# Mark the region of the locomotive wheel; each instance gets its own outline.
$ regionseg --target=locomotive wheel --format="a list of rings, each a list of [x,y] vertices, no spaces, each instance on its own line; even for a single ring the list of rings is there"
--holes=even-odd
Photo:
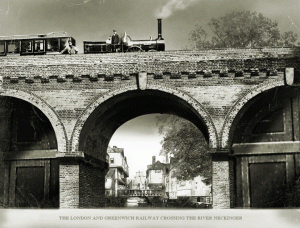
[[[126,51],[129,52],[141,52],[142,50],[140,47],[136,46],[132,47],[131,47]]]

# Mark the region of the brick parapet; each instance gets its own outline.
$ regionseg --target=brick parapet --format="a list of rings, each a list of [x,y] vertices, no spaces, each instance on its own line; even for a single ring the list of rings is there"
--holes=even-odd
[[[221,49],[217,50],[213,49],[194,51],[175,51],[153,52],[110,53],[106,54],[89,54],[67,55],[55,55],[33,56],[24,56],[14,55],[1,57],[0,62],[6,65],[18,65],[30,58],[35,65],[48,63],[49,65],[66,64],[72,62],[72,64],[78,64],[83,63],[91,65],[100,64],[101,62],[105,63],[109,63],[113,62],[118,63],[138,63],[158,61],[190,61],[213,60],[239,59],[278,58],[286,57],[287,58],[296,57],[300,56],[299,51],[299,47],[294,48],[268,48],[246,49],[239,49],[235,48]],[[19,62],[14,62],[16,58]]]
[[[59,82],[63,82],[69,79],[75,83],[88,80],[91,81],[107,81],[120,79],[125,81],[140,71],[145,71],[156,78],[160,78],[164,75],[168,75],[174,79],[183,77],[192,78],[211,77],[211,74],[205,71],[211,69],[211,73],[218,77],[226,75],[223,71],[228,70],[231,74],[239,70],[243,70],[246,74],[253,68],[257,68],[262,72],[261,75],[268,70],[273,69],[281,70],[288,65],[298,66],[298,49],[285,48],[275,49],[232,49],[216,50],[175,52],[139,53],[125,53],[80,55],[56,55],[34,56],[8,56],[0,58],[0,76],[14,84],[23,79],[27,83],[33,83],[38,82],[45,83],[54,79]]]

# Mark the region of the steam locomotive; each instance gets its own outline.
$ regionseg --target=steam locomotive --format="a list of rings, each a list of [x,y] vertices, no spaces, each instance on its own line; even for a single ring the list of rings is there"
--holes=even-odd
[[[37,55],[54,54],[58,54],[65,48],[70,40],[76,47],[76,42],[73,37],[67,36],[65,32],[59,32],[55,33],[32,35],[17,36],[7,37],[0,37],[0,56],[4,56],[13,54],[28,55]],[[144,40],[133,40],[125,33],[124,37],[121,38],[121,43],[114,45],[109,42],[109,40],[105,41],[83,41],[84,49],[84,54],[93,53],[99,53],[122,52],[150,51],[165,51],[165,45],[163,37],[162,39],[161,19],[158,19],[158,38],[154,39]]]
[[[84,52],[85,54],[90,53],[104,53],[116,51],[117,52],[126,52],[147,51],[164,51],[165,49],[164,39],[162,37],[162,32],[161,19],[158,19],[158,36],[159,37],[154,40],[151,39],[147,40],[133,40],[125,33],[124,37],[121,38],[121,42],[120,43],[116,45],[112,44],[110,40],[97,42],[89,41],[84,41]]]

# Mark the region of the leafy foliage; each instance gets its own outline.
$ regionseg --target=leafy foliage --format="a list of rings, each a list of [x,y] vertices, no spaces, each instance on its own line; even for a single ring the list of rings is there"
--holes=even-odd
[[[196,25],[196,29],[190,32],[190,36],[189,41],[194,44],[195,48],[198,49],[204,49],[209,48],[211,47],[211,43],[208,41],[207,40],[208,35],[205,30],[204,30],[202,26]]]
[[[281,35],[281,39],[280,42],[281,46],[285,46],[283,47],[294,45],[297,40],[298,36],[297,34],[292,32],[293,31],[290,31],[286,32]]]
[[[265,17],[260,13],[245,11],[234,11],[219,18],[212,18],[208,24],[213,34],[210,42],[207,40],[208,34],[200,25],[196,25],[195,29],[190,32],[189,42],[194,46],[192,47],[197,49],[216,48],[229,48],[246,47],[250,48],[265,47],[273,47],[278,46],[283,47],[294,46],[297,39],[297,35],[291,31],[286,32],[281,35],[277,22]]]
[[[207,177],[211,177],[211,157],[209,153],[208,145],[204,137],[199,129],[189,121],[173,115],[168,116],[162,115],[164,116],[157,117],[157,123],[159,130],[160,134],[164,135],[163,141],[161,142],[162,146],[161,155],[165,155],[167,154],[174,158],[176,162],[173,166],[175,171],[174,173],[175,177],[179,180],[188,180],[197,176],[200,175]]]

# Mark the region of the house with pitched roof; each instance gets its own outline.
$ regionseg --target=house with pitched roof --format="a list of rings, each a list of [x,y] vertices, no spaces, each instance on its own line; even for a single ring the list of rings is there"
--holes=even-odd
[[[146,176],[148,188],[151,189],[157,190],[161,190],[165,189],[165,183],[166,179],[165,178],[169,172],[170,164],[166,163],[163,163],[158,160],[159,161],[156,161],[156,157],[154,155],[152,158],[152,164],[147,166]]]
[[[105,178],[105,184],[106,196],[112,196],[117,197],[118,195],[118,190],[126,190],[127,188],[127,179],[129,175],[129,170],[126,157],[124,154],[124,150],[125,149],[114,146],[113,148],[109,147],[108,148],[107,152],[109,156],[109,170]]]

